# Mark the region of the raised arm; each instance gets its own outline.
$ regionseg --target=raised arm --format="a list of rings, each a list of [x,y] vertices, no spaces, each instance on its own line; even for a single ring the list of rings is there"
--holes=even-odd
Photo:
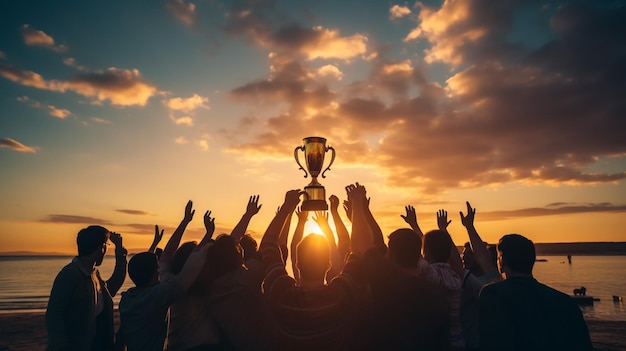
[[[177,249],[179,245],[183,235],[186,228],[193,218],[195,211],[193,208],[193,204],[191,200],[189,200],[185,207],[184,217],[168,241],[161,255],[160,260],[164,263],[168,264],[172,261],[174,254]]]
[[[370,249],[374,247],[372,228],[368,222],[367,215],[367,201],[365,188],[358,183],[347,185],[346,189],[348,200],[352,205],[352,224],[351,247],[351,251],[360,256]]]
[[[491,256],[486,246],[474,226],[474,221],[476,209],[471,207],[470,203],[466,201],[467,211],[467,215],[464,215],[463,212],[459,212],[463,226],[466,227],[476,262],[479,264],[484,274],[496,268],[491,260]]]
[[[304,229],[305,224],[308,218],[308,211],[302,211],[300,207],[297,207],[296,213],[298,220],[297,225],[292,238],[291,245],[291,263],[292,269],[296,282],[299,282],[299,270],[297,269],[296,254],[295,256],[296,249],[303,237]]]
[[[164,231],[165,230],[160,230],[159,232],[159,228],[158,225],[155,225],[155,231],[153,241],[148,251],[154,253],[156,252],[156,249],[158,245],[162,239]]]
[[[300,189],[287,191],[283,205],[282,204],[274,219],[270,223],[263,237],[260,246],[262,252],[264,247],[273,246],[277,245],[279,236],[284,224],[290,213],[294,211],[300,201],[300,197],[301,193]]]
[[[464,270],[460,256],[459,252],[452,238],[447,229],[448,225],[452,222],[448,219],[446,210],[440,209],[437,213],[437,223],[440,230],[447,233],[451,243],[450,255],[448,261],[451,267],[460,277],[464,277]]]
[[[122,236],[118,233],[112,232],[109,236],[110,241],[115,245],[115,265],[114,270],[111,276],[107,281],[107,287],[111,296],[115,296],[123,284],[126,277],[127,269],[127,250],[123,246],[122,240]]]
[[[409,224],[412,229],[418,234],[421,239],[423,239],[424,234],[419,226],[417,221],[416,212],[413,206],[411,205],[407,205],[406,207],[405,205],[406,215],[401,215],[401,216],[407,224]]]
[[[287,261],[289,251],[288,246],[288,239],[293,212],[288,214],[288,218],[286,219],[284,224],[281,230],[278,241],[279,246],[283,260],[283,263]],[[280,209],[280,206],[277,210],[277,213]]]
[[[336,243],[334,234],[328,222],[328,211],[316,211],[313,219],[317,224],[321,230],[324,234],[328,242],[330,248],[331,258],[331,267],[328,273],[326,278],[329,282],[340,273],[343,268],[343,258],[339,254]]]
[[[329,196],[330,205],[330,209],[334,224],[336,229],[337,239],[337,249],[340,256],[344,259],[350,251],[350,237],[347,229],[340,216],[338,212],[339,200],[337,196],[333,195]]]
[[[246,211],[240,220],[231,233],[231,235],[237,244],[245,233],[252,217],[258,213],[262,205],[258,205],[259,195],[250,196],[246,209]]]
[[[211,240],[215,230],[215,218],[211,216],[211,211],[207,210],[204,215],[203,218],[205,229],[206,231],[204,236],[199,245],[200,246],[202,246],[208,244]]]
[[[386,252],[387,247],[384,241],[382,230],[375,219],[369,207],[371,198],[367,198],[365,205],[366,216],[368,224],[370,227],[372,232],[374,245],[379,248]]]

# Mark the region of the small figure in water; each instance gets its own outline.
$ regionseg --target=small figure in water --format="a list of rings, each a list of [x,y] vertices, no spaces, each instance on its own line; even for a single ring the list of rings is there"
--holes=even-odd
[[[568,254],[567,259],[568,259],[568,263],[571,264],[572,262],[572,258],[571,254]]]

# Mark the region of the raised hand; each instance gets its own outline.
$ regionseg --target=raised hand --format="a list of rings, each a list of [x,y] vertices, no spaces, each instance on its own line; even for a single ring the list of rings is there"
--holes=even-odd
[[[332,195],[329,197],[330,207],[331,211],[337,211],[339,204],[339,199],[336,195]]]
[[[352,221],[352,203],[348,200],[344,200],[343,203],[343,207],[349,220]]]
[[[164,231],[165,230],[160,230],[159,232],[159,228],[158,225],[155,225],[155,231],[153,241],[148,251],[151,252],[155,252],[157,246],[162,239]]]
[[[293,189],[295,190],[290,190],[286,192],[285,196],[285,200],[283,206],[287,206],[287,208],[295,209],[298,204],[300,203],[300,196],[301,196],[303,192],[299,189]]]
[[[193,208],[193,204],[191,200],[189,200],[186,205],[185,207],[184,220],[187,222],[191,222],[195,213],[195,211]]]
[[[471,207],[470,203],[466,200],[467,211],[467,215],[464,216],[463,212],[460,211],[461,223],[467,228],[473,227],[474,225],[474,221],[476,210],[476,209]]]
[[[447,227],[451,222],[452,221],[447,219],[447,211],[440,209],[437,213],[437,220],[438,228],[442,231],[447,231]]]
[[[328,221],[328,212],[326,211],[315,211],[315,216],[314,214],[313,220],[317,223],[319,227],[323,229],[323,226],[329,226]]]
[[[155,225],[155,231],[154,238],[153,242],[155,246],[161,241],[164,233],[164,229],[163,229],[159,231],[159,229],[158,225]]]
[[[123,245],[122,244],[122,238],[121,234],[114,232],[110,232],[109,239],[115,246],[117,248],[119,247],[120,249]]]
[[[211,211],[207,210],[204,215],[203,219],[205,228],[206,230],[206,234],[204,235],[208,235],[210,239],[211,238],[215,230],[215,218],[211,216]]]
[[[308,218],[308,211],[302,211],[300,206],[298,206],[296,210],[296,214],[298,219],[298,222],[306,222],[306,221]]]
[[[248,204],[246,210],[246,214],[250,215],[251,216],[256,215],[259,211],[262,205],[258,205],[259,197],[259,195],[253,195],[255,196],[250,196]]]
[[[406,215],[400,215],[404,220],[406,223],[413,227],[413,226],[417,224],[417,220],[415,208],[411,205],[406,205],[408,206],[405,206]]]

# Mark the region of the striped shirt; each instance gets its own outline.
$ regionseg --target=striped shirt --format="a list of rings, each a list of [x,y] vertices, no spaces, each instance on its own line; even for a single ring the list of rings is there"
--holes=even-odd
[[[281,350],[346,350],[348,344],[351,313],[353,309],[355,290],[353,279],[357,270],[354,259],[350,258],[346,264],[342,273],[328,284],[315,289],[306,289],[297,285],[295,280],[287,274],[278,245],[266,244],[260,248],[266,268],[266,274],[263,289],[278,325]]]

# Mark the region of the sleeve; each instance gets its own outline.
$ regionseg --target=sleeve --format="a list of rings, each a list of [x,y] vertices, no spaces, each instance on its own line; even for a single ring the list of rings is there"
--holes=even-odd
[[[484,284],[482,280],[475,276],[469,271],[466,271],[466,275],[464,279],[463,286],[462,288],[469,291],[472,297],[478,299],[480,292]]]
[[[277,304],[285,300],[282,298],[291,291],[295,286],[295,280],[288,276],[283,263],[281,253],[277,244],[266,244],[261,246],[261,252],[264,266],[266,267],[265,272],[265,280],[263,284],[263,291],[271,304]]]
[[[177,281],[176,276],[166,281],[158,284],[154,286],[150,294],[151,295],[150,299],[151,299],[155,307],[166,307],[170,306],[178,299],[185,295],[185,290],[181,284]]]
[[[515,338],[513,334],[514,327],[512,322],[508,316],[505,302],[497,292],[496,286],[492,284],[486,286],[481,290],[479,300],[479,314],[480,336],[480,349],[484,351],[499,351],[514,350],[514,342]]]
[[[106,282],[107,288],[111,296],[115,296],[123,284],[125,280],[127,272],[127,259],[125,250],[124,248],[124,252],[116,253],[115,263],[115,267],[113,272],[111,276]]]
[[[47,307],[45,318],[48,337],[48,350],[61,350],[70,348],[70,342],[67,336],[67,331],[63,316],[72,302],[73,293],[78,283],[77,277],[69,268],[64,268],[57,276],[54,281]]]

